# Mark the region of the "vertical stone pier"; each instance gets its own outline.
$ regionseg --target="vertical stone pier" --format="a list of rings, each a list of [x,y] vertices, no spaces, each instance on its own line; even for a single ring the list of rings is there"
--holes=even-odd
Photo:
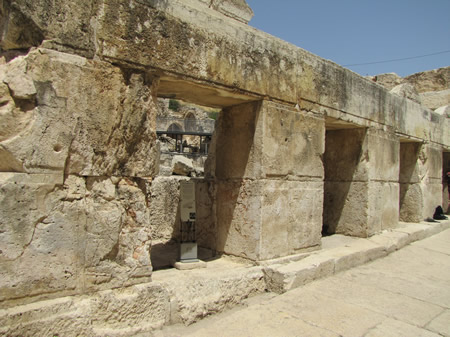
[[[322,222],[323,190],[323,167],[321,157],[324,150],[324,119],[312,114],[297,110],[289,106],[267,101],[261,101],[235,106],[224,111],[218,129],[216,154],[217,204],[218,251],[254,260],[263,260],[290,255],[308,248],[320,246]]]
[[[398,222],[398,210],[399,186],[398,182],[399,162],[399,142],[394,135],[380,130],[361,128],[353,129],[329,130],[326,134],[326,149],[324,157],[325,166],[324,213],[324,225],[329,234],[337,233],[361,237],[367,237],[383,229],[395,227]]]

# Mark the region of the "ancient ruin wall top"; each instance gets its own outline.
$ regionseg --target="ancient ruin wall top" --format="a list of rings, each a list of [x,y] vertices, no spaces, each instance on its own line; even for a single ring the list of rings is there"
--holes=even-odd
[[[248,5],[245,0],[189,0],[189,2],[193,4],[197,3],[202,6],[206,6],[219,12],[224,15],[239,21],[246,23],[250,21],[254,14],[250,7]]]

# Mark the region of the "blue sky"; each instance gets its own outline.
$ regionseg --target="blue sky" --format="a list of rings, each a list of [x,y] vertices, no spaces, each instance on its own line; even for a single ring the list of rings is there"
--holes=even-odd
[[[446,51],[448,52],[436,55],[400,61],[358,66],[346,66],[350,69],[364,76],[393,72],[403,77],[417,72],[450,66],[450,0],[278,0],[247,0],[255,15],[250,25],[298,46],[324,58],[329,59],[341,65],[348,65],[414,57]]]

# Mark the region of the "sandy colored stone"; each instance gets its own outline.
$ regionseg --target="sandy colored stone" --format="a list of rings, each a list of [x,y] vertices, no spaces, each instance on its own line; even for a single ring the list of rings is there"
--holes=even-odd
[[[211,282],[203,276],[175,279],[165,291],[158,284],[147,285],[152,275],[154,257],[172,257],[177,248],[179,181],[157,179],[160,161],[156,137],[157,96],[183,100],[222,109],[205,171],[206,180],[197,184],[200,241],[207,249],[255,261],[278,258],[319,247],[322,219],[336,232],[365,237],[396,226],[400,211],[402,220],[414,220],[404,213],[417,209],[413,217],[427,218],[442,201],[442,151],[450,145],[449,119],[411,100],[400,97],[346,69],[244,24],[252,16],[245,0],[211,1],[81,1],[18,0],[2,4],[0,21],[3,53],[0,68],[0,247],[0,299],[4,314],[15,316],[0,333],[8,334],[71,333],[76,326],[84,335],[137,335],[167,322],[169,310],[174,321],[191,322],[240,302],[249,295],[263,291],[266,286],[260,266],[244,273],[214,274]],[[397,242],[386,245],[371,243],[366,251],[360,247],[348,247],[327,257],[315,255],[302,263],[304,268],[284,265],[270,268],[279,291],[374,258],[402,244],[405,236],[411,241],[425,237],[444,227],[418,227],[401,231]],[[350,304],[335,317],[308,318],[304,322],[327,328],[334,322],[338,334],[354,333],[343,317],[352,313],[374,327],[382,319],[365,318]],[[30,322],[20,322],[19,314],[48,304],[42,302],[71,295],[74,302],[36,315]],[[424,76],[431,76],[419,93],[447,91],[445,69]],[[421,267],[442,281],[448,276],[438,252],[430,252],[436,261],[431,263],[418,259]],[[410,162],[404,159],[412,154],[399,145],[400,141],[424,144]],[[314,305],[327,305],[326,298],[313,296]],[[411,266],[411,256],[400,255],[404,266]],[[399,198],[407,202],[399,210]],[[408,321],[416,317],[407,312]]]
[[[264,276],[261,267],[245,267],[228,262],[217,261],[217,266],[208,264],[207,269],[199,269],[188,271],[171,270],[165,271],[155,274],[154,281],[161,285],[169,291],[171,307],[171,323],[181,322],[187,325],[197,321],[205,317],[232,307],[240,303],[250,296],[263,292],[265,288]],[[229,267],[219,267],[226,263]],[[233,264],[235,268],[230,268]]]
[[[438,108],[449,104],[450,100],[450,89],[445,89],[447,90],[443,90],[434,92],[425,92],[421,94],[420,95],[421,100],[425,106],[429,107],[430,109],[434,110],[438,109]]]
[[[194,167],[193,162],[192,160],[184,156],[180,155],[176,156],[174,156],[172,162],[172,170],[174,174],[183,176],[187,176],[191,174],[191,173],[195,171]]]
[[[392,88],[390,92],[397,95],[404,97],[413,101],[417,103],[422,104],[422,98],[416,90],[414,86],[412,84],[408,83],[402,83]]]
[[[426,327],[432,331],[433,331],[440,335],[445,336],[450,336],[450,329],[448,324],[450,317],[450,311],[448,310],[447,310],[430,322]]]
[[[412,324],[408,324],[397,320],[391,319],[387,319],[369,331],[365,336],[370,337],[394,337],[402,335],[414,336],[421,337],[438,337],[439,335],[427,330],[418,327]]]

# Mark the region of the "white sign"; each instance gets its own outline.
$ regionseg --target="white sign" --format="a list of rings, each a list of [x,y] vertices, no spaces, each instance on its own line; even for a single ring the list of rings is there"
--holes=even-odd
[[[181,217],[181,221],[186,222],[190,221],[191,222],[195,221],[196,217],[195,198],[195,183],[192,181],[182,181],[180,184]]]

